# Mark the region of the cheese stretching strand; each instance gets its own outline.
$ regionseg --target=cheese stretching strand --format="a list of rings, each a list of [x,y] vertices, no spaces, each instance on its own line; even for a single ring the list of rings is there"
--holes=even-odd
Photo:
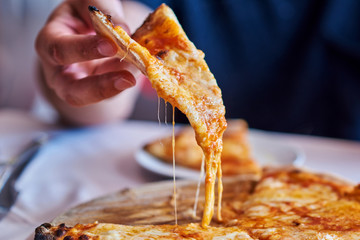
[[[197,185],[196,191],[194,204],[193,211],[193,217],[196,217],[197,208],[199,195],[200,191],[201,182],[203,178],[204,172],[204,162],[205,160],[203,155],[202,159],[201,164],[200,174]]]
[[[186,35],[172,10],[163,4],[148,17],[140,28],[131,37],[120,27],[113,27],[109,17],[93,7],[89,7],[91,17],[96,32],[114,41],[118,47],[117,55],[120,59],[126,56],[126,60],[132,63],[146,75],[159,96],[186,115],[195,132],[197,142],[204,152],[206,173],[205,180],[205,204],[202,222],[202,227],[207,227],[213,217],[215,197],[215,183],[220,165],[220,157],[222,150],[222,135],[226,128],[225,111],[220,90],[213,75],[210,71],[204,59],[204,53],[196,48]]]
[[[173,107],[172,122],[172,145],[173,163],[173,178],[174,190],[173,194],[174,204],[175,225],[179,224],[178,223],[177,210],[177,199],[176,182],[176,175],[175,168],[176,170],[175,161],[175,107]]]

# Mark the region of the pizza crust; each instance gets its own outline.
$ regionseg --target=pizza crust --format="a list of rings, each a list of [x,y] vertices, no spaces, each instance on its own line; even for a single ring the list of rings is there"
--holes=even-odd
[[[228,239],[249,240],[254,239],[249,236],[247,232],[238,228],[234,227],[225,228],[209,227],[206,229],[202,228],[199,224],[189,224],[181,226],[171,225],[159,225],[155,226],[151,225],[143,226],[129,226],[114,224],[95,223],[85,225],[79,224],[73,227],[68,227],[64,225],[52,226],[49,224],[44,224],[37,228],[35,232],[35,240],[54,239],[54,235],[60,239],[69,238],[67,239],[92,240],[120,240],[135,239],[139,240],[160,239],[195,239],[199,240],[204,239],[208,240],[213,239]]]
[[[95,31],[108,38],[115,42],[117,47],[117,57],[123,60],[125,55],[126,60],[130,62],[136,66],[142,73],[146,75],[146,59],[150,59],[150,54],[139,47],[133,39],[127,34],[125,30],[120,27],[114,27],[111,21],[111,15],[106,15],[101,12],[94,6],[89,6],[90,15]],[[130,51],[130,46],[133,48]]]

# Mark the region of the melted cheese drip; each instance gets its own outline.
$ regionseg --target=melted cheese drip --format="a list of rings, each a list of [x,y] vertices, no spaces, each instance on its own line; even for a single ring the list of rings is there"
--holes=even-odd
[[[211,143],[209,148],[203,147],[203,149],[205,156],[206,169],[205,186],[205,203],[202,221],[202,227],[206,227],[209,225],[214,212],[215,194],[215,183],[216,177],[219,177],[218,182],[218,217],[221,221],[221,204],[222,190],[223,190],[221,178],[222,173],[221,169],[219,170],[221,162],[221,154],[222,146],[214,147]],[[220,141],[222,139],[217,139]],[[209,139],[206,140],[209,141]]]
[[[220,162],[218,164],[218,170],[217,174],[218,182],[218,200],[217,213],[217,217],[219,221],[222,221],[221,209],[222,197],[223,187],[222,180],[222,176],[221,159]]]
[[[129,49],[130,49],[132,43],[131,43],[127,46],[126,51],[124,55],[120,60],[121,63],[125,58],[126,60],[126,56],[127,57],[129,53]],[[116,26],[119,27],[121,26]]]
[[[178,223],[177,214],[177,201],[176,184],[175,166],[175,107],[173,107],[172,122],[172,145],[173,169],[173,176],[174,190],[173,194],[174,204],[175,225],[179,224]]]
[[[198,202],[198,199],[200,191],[201,182],[203,178],[204,174],[204,168],[205,162],[204,155],[203,155],[201,164],[201,168],[200,175],[198,181],[197,188],[196,192],[194,205],[193,212],[193,217],[196,218],[196,214]]]
[[[165,113],[164,120],[166,126],[167,124],[167,101],[164,101],[165,109]]]
[[[158,101],[157,112],[157,116],[159,124],[159,126],[161,126],[160,115],[160,98],[158,95]]]

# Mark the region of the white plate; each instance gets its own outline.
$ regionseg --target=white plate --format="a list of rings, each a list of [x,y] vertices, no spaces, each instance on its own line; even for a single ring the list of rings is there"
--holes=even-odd
[[[268,133],[256,130],[249,130],[249,139],[251,146],[253,156],[261,166],[302,166],[305,161],[305,154],[297,147],[276,141],[276,139]],[[142,148],[136,152],[135,157],[140,166],[154,173],[164,176],[173,177],[173,168],[172,164],[167,163],[157,158],[150,154]],[[199,177],[199,171],[177,165],[175,171],[176,177],[180,178],[197,180]]]

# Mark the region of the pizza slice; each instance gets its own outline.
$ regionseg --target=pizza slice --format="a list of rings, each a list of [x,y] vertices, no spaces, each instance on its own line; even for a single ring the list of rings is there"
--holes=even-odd
[[[118,47],[118,57],[127,60],[139,68],[148,78],[159,96],[186,115],[195,132],[197,142],[202,149],[205,157],[205,167],[206,171],[205,184],[205,205],[202,224],[204,227],[208,226],[213,215],[215,199],[215,181],[218,176],[218,217],[220,218],[221,195],[222,191],[221,174],[221,168],[222,136],[227,124],[225,118],[225,111],[220,90],[213,75],[210,71],[204,59],[204,55],[187,37],[172,10],[163,3],[148,17],[140,28],[131,37],[120,27],[114,27],[109,16],[102,13],[94,7],[89,7],[91,18],[96,32],[114,41]]]

